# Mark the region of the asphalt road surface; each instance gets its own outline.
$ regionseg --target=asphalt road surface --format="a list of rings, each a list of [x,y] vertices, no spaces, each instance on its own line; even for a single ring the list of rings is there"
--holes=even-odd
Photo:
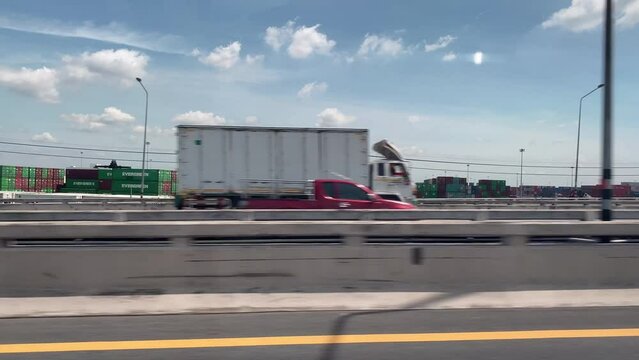
[[[438,310],[413,310],[345,313],[333,312],[148,316],[11,319],[0,319],[0,359],[78,359],[351,359],[488,359],[495,360],[582,359],[637,359],[639,355],[639,308],[591,308],[585,309]]]

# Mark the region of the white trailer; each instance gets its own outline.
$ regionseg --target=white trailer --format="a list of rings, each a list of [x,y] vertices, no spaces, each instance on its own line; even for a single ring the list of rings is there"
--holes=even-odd
[[[195,196],[206,197],[231,197],[250,194],[295,193],[304,191],[305,181],[311,179],[340,179],[347,178],[362,184],[368,184],[368,129],[287,128],[232,126],[205,126],[183,125],[177,127],[178,145],[178,195],[183,199]]]

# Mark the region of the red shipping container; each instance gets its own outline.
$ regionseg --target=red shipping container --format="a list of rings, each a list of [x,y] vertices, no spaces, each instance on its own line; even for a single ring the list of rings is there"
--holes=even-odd
[[[41,179],[42,177],[42,168],[35,168],[35,178],[37,179]]]
[[[177,172],[175,171],[171,171],[171,178],[173,182],[175,182],[177,178]]]
[[[16,166],[16,178],[22,178],[22,176],[23,168],[19,166]]]
[[[167,194],[171,192],[171,183],[169,182],[163,182],[162,185],[162,193],[163,193]]]
[[[70,179],[91,180],[98,180],[98,170],[96,169],[74,169],[70,168],[72,169],[66,169],[66,177]]]

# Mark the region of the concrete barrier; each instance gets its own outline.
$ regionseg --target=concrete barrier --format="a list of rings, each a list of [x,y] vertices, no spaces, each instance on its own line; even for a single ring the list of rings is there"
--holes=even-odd
[[[599,222],[579,222],[421,221],[407,222],[385,221],[283,221],[261,222],[224,221],[210,222],[100,222],[0,223],[0,236],[4,246],[0,248],[0,297],[15,296],[254,292],[407,291],[481,291],[582,288],[639,288],[639,243],[612,243],[576,242],[579,237],[593,238],[602,237],[639,238],[639,221]]]
[[[422,209],[407,211],[369,210],[310,210],[306,211],[278,210],[158,210],[151,211],[147,210],[98,210],[76,211],[65,210],[55,211],[0,211],[0,221],[152,221],[186,221],[229,220],[262,221],[295,220],[317,221],[324,220],[372,220],[395,221],[430,220],[591,220],[596,220],[599,215],[598,210],[535,210],[513,209],[490,210],[476,209],[451,210],[433,209]],[[622,220],[639,219],[639,210],[617,210],[614,218]]]

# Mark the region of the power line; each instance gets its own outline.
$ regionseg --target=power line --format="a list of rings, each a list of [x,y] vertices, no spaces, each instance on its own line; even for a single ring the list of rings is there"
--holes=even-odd
[[[136,162],[141,162],[141,160],[131,159],[107,158],[86,156],[68,155],[53,154],[39,153],[25,152],[4,150],[0,150],[0,153],[4,153],[24,155],[35,156],[55,157],[60,158],[85,159],[110,161],[111,160],[121,161]],[[152,160],[151,163],[159,163],[176,164],[176,161],[172,161]]]
[[[504,172],[482,171],[478,171],[474,170],[472,171],[468,171],[465,169],[449,169],[435,168],[413,167],[409,167],[412,169],[423,170],[447,172],[456,173],[454,172],[463,173],[487,174],[502,175],[515,175],[519,176],[521,174],[518,172]],[[570,174],[534,173],[523,173],[524,176],[551,176],[566,177],[570,177]],[[615,174],[615,177],[639,177],[639,174],[636,175],[632,174]],[[582,176],[595,177],[599,177],[599,174],[586,174]]]
[[[436,163],[447,164],[466,165],[481,166],[504,167],[511,167],[520,168],[521,164],[509,164],[491,163],[473,162],[463,161],[441,160],[418,158],[406,158],[407,161]],[[524,163],[523,167],[532,168],[546,168],[567,169],[571,169],[573,166],[557,165],[525,165]],[[639,166],[617,166],[613,168],[620,169],[639,169]],[[580,166],[580,168],[589,169],[600,169],[600,167],[594,166]],[[377,158],[384,158],[383,156],[375,155],[370,155],[370,157]]]
[[[51,145],[37,144],[33,144],[14,142],[4,141],[0,141],[0,144],[32,147],[45,148],[50,148],[72,150],[79,150],[88,151],[103,152],[124,153],[141,154],[143,151],[125,150],[104,149],[98,148],[74,147],[70,146]],[[147,151],[147,154],[164,155],[176,155],[176,152],[157,152]]]

